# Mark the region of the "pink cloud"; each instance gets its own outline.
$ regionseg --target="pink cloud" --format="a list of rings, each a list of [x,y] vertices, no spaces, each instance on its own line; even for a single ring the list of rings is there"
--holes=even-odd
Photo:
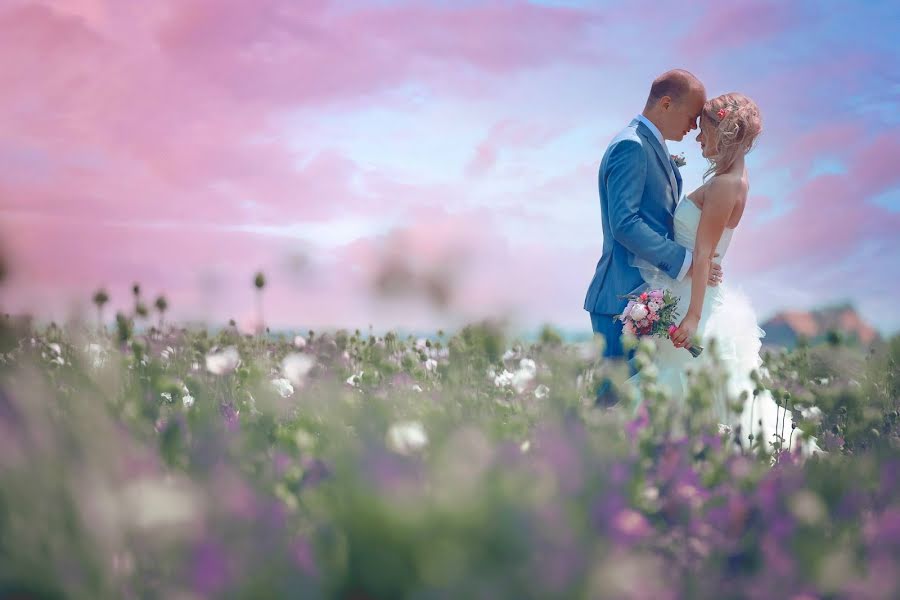
[[[816,161],[826,157],[840,160],[846,158],[854,147],[863,141],[867,132],[863,124],[859,122],[842,122],[826,123],[819,126],[784,134],[774,136],[782,138],[771,158],[761,167],[766,170],[789,166],[793,177],[802,178],[808,176]],[[765,145],[770,135],[767,131],[761,141]]]
[[[715,58],[733,48],[745,48],[755,44],[761,44],[773,37],[784,32],[801,18],[800,11],[791,4],[768,0],[751,0],[732,2],[710,2],[701,8],[701,17],[691,25],[689,34],[684,37],[679,46],[679,54],[695,59],[702,57]]]
[[[814,268],[824,261],[840,261],[851,256],[860,245],[867,243],[879,243],[900,252],[896,235],[900,228],[900,216],[867,200],[900,185],[900,174],[885,157],[896,156],[900,149],[895,132],[888,131],[859,149],[847,160],[847,173],[816,176],[785,197],[784,201],[791,203],[791,209],[782,217],[743,228],[740,235],[747,238],[766,242],[753,244],[734,257],[739,271],[756,272],[776,268],[789,263],[800,269]]]
[[[531,123],[519,122],[507,119],[496,123],[475,149],[475,154],[467,167],[467,173],[471,176],[483,175],[493,168],[500,153],[505,150],[514,151],[527,150],[541,147],[563,133],[565,126],[546,123]]]
[[[297,157],[283,144],[271,118],[302,103],[359,99],[410,79],[437,81],[447,76],[447,70],[472,69],[497,75],[553,62],[593,58],[586,48],[593,16],[582,11],[552,9],[525,4],[459,8],[402,6],[341,10],[322,2],[300,6],[290,2],[197,2],[153,3],[153,7],[135,8],[89,2],[12,4],[0,12],[0,79],[6,91],[0,101],[0,125],[13,144],[33,147],[43,158],[48,176],[33,187],[8,194],[3,207],[58,211],[141,218],[179,211],[184,218],[217,221],[247,217],[240,207],[248,200],[270,208],[269,217],[287,210],[316,219],[330,214],[326,207],[354,205],[347,185],[354,168],[349,162],[325,153],[304,171],[296,167]]]

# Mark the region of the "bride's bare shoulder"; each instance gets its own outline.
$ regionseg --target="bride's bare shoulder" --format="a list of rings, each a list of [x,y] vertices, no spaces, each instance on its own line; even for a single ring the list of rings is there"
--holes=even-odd
[[[711,202],[718,205],[735,206],[746,193],[746,182],[739,175],[725,174],[716,176],[709,180],[705,186],[704,195],[704,205]]]
[[[737,174],[725,173],[727,174],[717,175],[710,179],[704,187],[706,188],[706,196],[714,195],[715,196],[740,196],[746,193],[748,189],[748,183],[745,178]]]

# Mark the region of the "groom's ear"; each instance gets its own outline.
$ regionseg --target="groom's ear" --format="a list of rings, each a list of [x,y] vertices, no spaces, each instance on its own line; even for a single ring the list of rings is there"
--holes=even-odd
[[[658,104],[662,109],[668,110],[672,103],[672,98],[669,96],[662,96],[658,102]]]

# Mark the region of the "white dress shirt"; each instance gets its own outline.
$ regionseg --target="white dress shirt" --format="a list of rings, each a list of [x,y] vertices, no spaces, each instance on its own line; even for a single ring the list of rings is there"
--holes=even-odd
[[[651,131],[662,146],[666,155],[667,156],[671,156],[666,144],[665,140],[658,128],[648,119],[640,113],[636,118],[646,126]],[[684,262],[678,275],[677,280],[683,280],[692,263],[692,249],[686,249]],[[673,168],[670,160],[669,169]]]

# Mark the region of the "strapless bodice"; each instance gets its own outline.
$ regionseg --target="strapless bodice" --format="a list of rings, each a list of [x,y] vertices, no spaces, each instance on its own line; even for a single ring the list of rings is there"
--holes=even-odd
[[[684,196],[677,206],[674,215],[674,240],[680,245],[692,250],[695,246],[696,238],[702,212],[698,206]],[[715,251],[719,255],[715,260],[718,264],[724,258],[734,233],[734,229],[725,228]]]

